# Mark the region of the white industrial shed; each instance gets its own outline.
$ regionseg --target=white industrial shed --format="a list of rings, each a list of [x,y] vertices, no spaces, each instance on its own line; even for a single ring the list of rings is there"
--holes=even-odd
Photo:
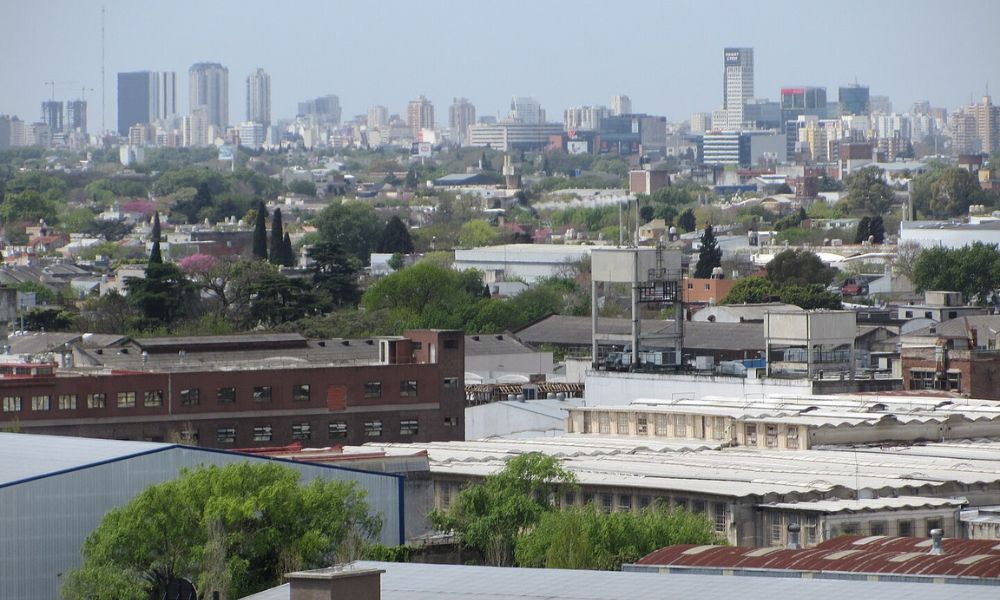
[[[404,542],[403,495],[403,476],[324,465],[317,465],[250,456],[238,453],[170,444],[8,433],[0,433],[0,599],[51,600],[57,598],[63,574],[80,564],[80,550],[84,541],[110,509],[126,503],[149,485],[175,478],[183,468],[192,468],[202,465],[224,465],[236,462],[277,460],[301,472],[304,482],[316,478],[356,482],[366,493],[371,511],[382,518],[381,542],[394,545]]]

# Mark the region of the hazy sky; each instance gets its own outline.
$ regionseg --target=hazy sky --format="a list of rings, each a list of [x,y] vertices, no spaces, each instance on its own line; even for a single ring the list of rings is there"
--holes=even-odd
[[[110,0],[106,1],[105,126],[116,127],[116,73],[134,70],[177,71],[180,112],[187,113],[187,68],[197,61],[222,62],[230,71],[230,122],[245,120],[245,76],[260,65],[272,76],[272,118],[295,116],[296,102],[332,92],[340,96],[345,119],[378,103],[405,115],[405,103],[422,92],[434,102],[436,121],[447,121],[447,108],[454,96],[468,97],[482,116],[506,111],[511,95],[537,96],[551,120],[560,121],[564,107],[588,104],[609,104],[613,93],[629,94],[635,110],[683,121],[694,111],[712,111],[722,104],[722,53],[725,46],[752,46],[755,50],[755,96],[777,100],[780,86],[826,85],[829,100],[836,100],[836,87],[856,80],[870,86],[873,94],[890,96],[897,110],[906,110],[917,99],[952,108],[982,95],[989,81],[1000,96],[1000,0],[968,0],[955,4],[929,0],[749,1],[579,1],[507,0],[500,2],[425,0],[418,1],[292,0],[269,2],[255,0]],[[78,83],[55,86],[56,99],[76,98],[86,83],[91,132],[101,126],[101,2],[82,0],[3,0],[3,33],[0,37],[0,111],[33,121],[40,117],[40,102],[51,95],[47,80]]]

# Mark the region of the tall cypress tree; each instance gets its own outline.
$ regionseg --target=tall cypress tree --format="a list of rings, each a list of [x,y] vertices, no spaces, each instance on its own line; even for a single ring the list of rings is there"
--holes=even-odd
[[[286,261],[284,255],[283,248],[284,238],[282,216],[280,208],[276,208],[272,215],[271,226],[270,249],[270,262],[277,265],[284,265]]]
[[[162,264],[163,262],[160,245],[161,228],[158,211],[154,215],[151,236],[153,242],[152,247],[148,261],[148,264]]]
[[[722,251],[719,247],[711,225],[707,225],[701,238],[701,246],[694,276],[696,278],[709,278],[714,268],[721,266]]]
[[[256,259],[267,260],[267,242],[266,221],[267,213],[266,208],[263,202],[258,202],[252,246],[253,254]]]
[[[292,267],[295,263],[295,256],[289,234],[286,231],[283,238],[282,259],[283,259],[282,265]]]

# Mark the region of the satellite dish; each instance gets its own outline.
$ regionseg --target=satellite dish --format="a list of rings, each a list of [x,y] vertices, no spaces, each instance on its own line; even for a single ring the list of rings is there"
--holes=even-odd
[[[183,578],[175,578],[169,582],[167,589],[161,600],[198,600],[197,592],[194,585],[190,580]]]

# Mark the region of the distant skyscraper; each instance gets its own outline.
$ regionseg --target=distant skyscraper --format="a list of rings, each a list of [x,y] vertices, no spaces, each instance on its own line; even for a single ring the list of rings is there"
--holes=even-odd
[[[975,116],[977,137],[980,141],[981,151],[990,154],[1000,152],[1000,107],[992,105],[990,95],[984,95],[980,103],[971,106],[970,111]]]
[[[11,126],[12,118],[7,115],[0,115],[0,149],[5,149],[11,147]]]
[[[240,144],[256,150],[260,149],[265,140],[265,134],[266,130],[260,122],[253,121],[249,121],[240,124],[238,128],[238,132]]]
[[[64,122],[63,101],[44,101],[42,104],[42,122],[48,125],[50,134],[58,133],[63,131]]]
[[[303,117],[312,117],[318,121],[329,122],[338,125],[341,121],[342,110],[337,95],[330,94],[311,100],[298,103],[298,116]]]
[[[819,118],[826,118],[827,101],[826,96],[826,91],[824,87],[805,86],[801,87],[781,88],[781,115],[782,123],[795,120],[801,115],[815,116]]]
[[[270,124],[271,114],[271,87],[270,76],[259,67],[247,77],[247,121],[262,124],[265,131]]]
[[[207,126],[214,126],[220,130],[224,130],[228,125],[229,98],[228,93],[229,74],[227,68],[218,63],[196,63],[189,68],[189,112],[191,113],[200,108],[204,109],[204,113]]]
[[[690,129],[691,133],[703,133],[711,129],[712,125],[712,113],[698,112],[692,114],[690,120]]]
[[[611,106],[611,111],[614,116],[618,116],[633,113],[631,99],[626,95],[616,95],[612,97]]]
[[[140,71],[139,72],[118,73],[118,133],[126,137],[129,133],[129,129],[132,125],[151,123],[159,119],[171,117],[177,114],[176,99],[176,72],[167,72]]]
[[[153,113],[153,120],[170,118],[178,115],[177,104],[177,95],[176,72],[159,72],[155,74],[156,84],[156,102]]]
[[[409,102],[407,108],[407,124],[411,131],[414,140],[419,138],[421,129],[433,129],[434,125],[434,111],[432,103],[421,94],[417,99]]]
[[[754,61],[752,48],[724,48],[724,101],[723,108],[727,113],[728,129],[734,130],[741,128],[744,121],[744,103],[754,97]]]
[[[366,124],[369,129],[379,129],[385,127],[388,123],[388,110],[386,106],[377,105],[368,109]]]
[[[881,113],[888,114],[893,112],[892,107],[892,102],[888,96],[870,96],[870,108],[872,113]]]
[[[537,124],[541,124],[545,122],[545,111],[542,109],[538,100],[532,97],[514,97],[511,102],[508,122],[512,123],[527,124],[533,125]]]
[[[586,106],[582,107],[575,107],[569,108],[564,111],[564,129],[568,131],[590,131],[599,129],[601,122],[610,116],[611,112],[605,106]]]
[[[855,83],[847,86],[839,86],[838,102],[841,116],[854,115],[867,115],[871,113],[870,100],[870,91],[869,87]]]
[[[76,100],[67,102],[66,111],[66,119],[65,123],[67,131],[79,131],[82,133],[87,133],[87,103],[83,100]]]
[[[449,127],[453,134],[454,138],[459,144],[463,145],[467,144],[468,127],[476,122],[476,111],[474,106],[467,98],[455,98],[449,109]]]

